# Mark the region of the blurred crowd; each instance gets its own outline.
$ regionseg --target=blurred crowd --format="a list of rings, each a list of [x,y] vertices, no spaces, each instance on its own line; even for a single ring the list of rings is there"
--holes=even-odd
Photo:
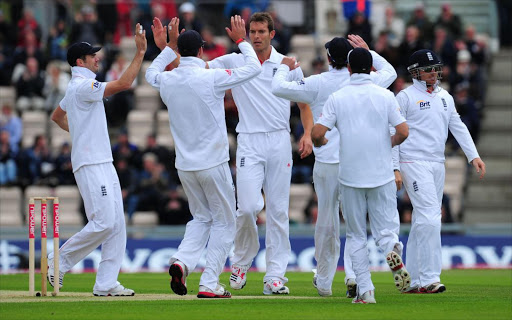
[[[223,6],[223,21],[207,12],[200,12],[200,1],[186,2],[167,0],[86,0],[80,1],[54,0],[55,20],[45,38],[31,8],[23,6],[23,1],[11,1],[0,6],[0,86],[14,87],[16,91],[15,103],[1,105],[0,126],[0,185],[17,185],[23,188],[31,184],[54,185],[75,185],[70,159],[71,145],[63,143],[57,152],[52,152],[48,142],[51,136],[37,135],[31,145],[22,145],[23,128],[20,116],[29,110],[41,110],[50,113],[63,97],[70,79],[70,69],[66,62],[67,46],[74,42],[83,41],[103,46],[99,81],[117,80],[127,67],[127,60],[120,48],[123,38],[132,36],[135,24],[141,22],[148,38],[147,62],[152,60],[160,53],[154,42],[151,27],[153,17],[159,17],[165,26],[173,16],[180,16],[180,28],[198,30],[205,41],[204,60],[210,60],[237,49],[214,40],[224,32],[218,25],[226,25],[230,15],[239,14],[247,21],[252,13],[259,11],[270,11],[275,21],[276,35],[272,43],[279,52],[286,54],[290,53],[292,32],[280,18],[270,1],[228,0]],[[390,88],[396,94],[410,82],[406,64],[407,59],[414,51],[425,48],[435,51],[444,63],[443,85],[454,97],[457,109],[473,138],[477,143],[486,91],[486,70],[489,60],[488,45],[485,37],[478,35],[474,27],[464,22],[447,3],[442,5],[439,16],[428,16],[422,2],[416,5],[407,22],[396,15],[392,6],[385,8],[385,17],[373,25],[369,22],[370,6],[361,11],[343,10],[348,26],[346,34],[359,34],[377,52],[389,61],[397,70],[398,78]],[[186,200],[177,191],[180,184],[174,165],[174,149],[156,144],[156,135],[149,135],[145,145],[139,146],[128,141],[126,122],[128,113],[136,107],[134,88],[139,85],[136,81],[132,89],[116,95],[105,101],[108,125],[118,131],[117,143],[113,144],[114,161],[121,181],[127,214],[130,218],[136,210],[155,210],[163,224],[184,224],[191,218]],[[314,154],[302,160],[295,147],[292,183],[311,183]],[[236,142],[237,108],[229,91],[225,97],[226,120],[230,139]],[[298,108],[292,107],[290,123],[292,140],[298,141],[303,133]],[[399,206],[402,222],[410,222],[411,205],[406,194],[401,193]],[[326,57],[323,53],[311,62],[312,74],[327,71]],[[304,212],[307,221],[315,223],[315,200],[313,196]],[[457,153],[459,148],[455,139],[449,138],[448,153]],[[445,210],[446,222],[453,221],[447,204]],[[217,25],[207,23],[217,20]],[[234,161],[231,170],[235,174]],[[232,147],[232,161],[235,151]]]

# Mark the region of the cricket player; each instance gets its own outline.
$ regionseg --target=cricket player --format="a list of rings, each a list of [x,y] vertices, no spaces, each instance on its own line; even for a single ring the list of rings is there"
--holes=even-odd
[[[393,271],[397,287],[401,289],[408,286],[410,279],[401,259],[402,245],[398,238],[400,224],[397,210],[396,191],[392,166],[392,146],[398,145],[407,138],[408,128],[404,118],[400,114],[398,104],[391,92],[373,83],[370,74],[372,66],[372,54],[364,48],[356,48],[348,53],[348,69],[350,73],[350,83],[330,96],[325,104],[321,116],[313,128],[312,137],[316,147],[324,145],[329,142],[325,137],[326,132],[336,126],[340,137],[339,166],[340,198],[343,207],[347,228],[347,245],[356,277],[357,287],[357,296],[353,299],[352,303],[375,303],[374,288],[370,275],[367,249],[366,216],[368,212],[372,234],[377,244],[387,255],[387,261]],[[396,133],[390,139],[389,125],[395,127]]]
[[[121,285],[117,280],[126,247],[126,230],[122,197],[119,180],[113,164],[113,160],[104,107],[103,98],[130,88],[140,69],[147,46],[145,32],[140,24],[136,24],[135,36],[136,52],[132,62],[120,78],[110,82],[100,82],[94,79],[99,68],[99,58],[96,54],[102,47],[92,47],[88,42],[75,43],[68,48],[67,60],[72,68],[72,77],[64,97],[52,114],[52,120],[65,130],[70,132],[72,143],[72,151],[71,158],[74,175],[81,195],[83,199],[88,222],[85,227],[62,245],[60,249],[59,283],[57,285],[62,286],[64,274],[101,244],[101,257],[93,290],[95,296],[134,296],[134,291]],[[57,275],[53,275],[53,252],[49,257],[48,280],[53,287]]]
[[[234,239],[235,231],[235,216],[236,204],[234,187],[229,166],[229,147],[224,108],[224,99],[225,91],[240,85],[259,75],[261,66],[251,45],[245,41],[245,21],[239,16],[233,16],[231,20],[231,29],[226,28],[228,35],[240,48],[243,62],[240,67],[228,69],[205,69],[206,65],[202,58],[204,42],[199,33],[190,29],[178,35],[179,19],[173,18],[169,26],[171,40],[146,71],[146,81],[160,91],[160,95],[168,110],[171,131],[175,141],[176,155],[175,165],[188,200],[193,218],[187,225],[185,235],[177,251],[170,259],[171,288],[178,296],[187,294],[186,279],[189,271],[194,270],[207,244],[206,266],[199,282],[198,298],[230,298],[232,294],[219,283],[219,276],[223,269]],[[176,37],[178,51],[181,56],[179,66],[172,71],[164,72],[166,66],[178,57],[171,48],[176,47]],[[162,35],[165,43],[165,33],[158,32],[154,35]],[[161,29],[161,23],[155,29]]]
[[[314,147],[315,161],[313,173],[314,188],[318,198],[318,217],[315,227],[315,258],[317,262],[317,272],[312,282],[321,296],[332,296],[332,284],[337,267],[340,253],[339,214],[339,185],[338,178],[339,156],[339,132],[334,128],[325,134],[330,143],[320,148]],[[355,47],[361,47],[369,50],[368,46],[359,35],[349,35],[348,39],[337,37],[326,43],[327,57],[330,66],[329,71],[308,77],[300,81],[285,81],[289,71],[295,68],[295,59],[285,57],[277,71],[272,83],[272,92],[279,97],[291,100],[310,104],[316,124],[322,112],[323,106],[330,95],[341,88],[349,84],[350,76],[347,66],[347,53]],[[373,83],[386,88],[396,79],[396,73],[394,69],[387,61],[374,51],[370,51],[373,58],[373,66],[376,71],[369,74]],[[353,299],[356,295],[356,287],[355,276],[349,254],[345,245],[344,256],[345,282],[347,286],[347,297]]]
[[[232,93],[239,112],[239,123],[236,129],[238,133],[237,141],[236,170],[238,206],[236,221],[236,234],[234,244],[234,254],[231,258],[232,266],[232,274],[230,280],[231,288],[242,289],[246,283],[247,272],[260,248],[256,218],[258,213],[262,210],[264,202],[261,190],[265,192],[266,206],[266,273],[263,280],[264,284],[263,293],[267,295],[278,294],[289,294],[289,289],[285,285],[288,280],[285,275],[291,250],[289,239],[289,219],[288,215],[292,160],[289,119],[290,115],[290,102],[271,94],[271,82],[284,56],[276,51],[269,43],[275,34],[274,23],[269,13],[259,12],[252,15],[249,22],[249,36],[262,68],[261,75],[233,89]],[[312,151],[312,144],[310,134],[313,123],[313,117],[309,106],[300,104],[301,118],[305,133],[299,144],[300,157],[308,156]],[[209,68],[235,68],[245,65],[243,54],[230,54],[215,59],[209,62]],[[288,80],[301,80],[303,76],[302,69],[298,68],[289,74]]]
[[[441,254],[441,207],[445,178],[444,151],[449,129],[462,148],[468,160],[480,175],[481,180],[485,174],[485,164],[480,158],[474,143],[466,126],[461,120],[456,110],[452,96],[439,85],[442,74],[442,63],[433,51],[424,49],[412,54],[408,62],[408,69],[413,79],[413,85],[403,90],[396,96],[402,113],[410,127],[409,139],[399,146],[400,167],[404,185],[413,205],[412,224],[406,248],[407,265],[411,275],[411,284],[406,293],[437,293],[445,291],[446,287],[440,281],[442,263]]]

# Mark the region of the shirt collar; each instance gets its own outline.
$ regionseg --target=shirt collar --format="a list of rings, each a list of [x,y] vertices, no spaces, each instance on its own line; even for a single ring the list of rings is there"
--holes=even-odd
[[[363,84],[372,83],[371,78],[369,74],[359,73],[353,73],[350,77],[350,84],[354,84],[356,85]]]
[[[205,61],[199,58],[195,57],[189,57],[181,57],[180,59],[180,63],[179,67],[197,67],[205,69],[206,65]]]
[[[72,76],[79,76],[90,79],[95,79],[97,75],[95,73],[88,69],[83,67],[75,66],[73,67],[72,68]]]
[[[271,45],[271,52],[270,56],[268,60],[269,61],[273,63],[280,64],[282,59],[282,58],[275,48]]]

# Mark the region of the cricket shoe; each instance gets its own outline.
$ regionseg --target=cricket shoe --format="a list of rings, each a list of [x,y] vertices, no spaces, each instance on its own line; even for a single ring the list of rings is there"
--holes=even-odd
[[[312,280],[313,285],[317,290],[317,291],[320,296],[332,296],[332,291],[331,289],[327,289],[319,288],[317,285],[317,280],[318,276],[317,273],[317,269],[313,269],[314,274],[313,281]]]
[[[317,288],[317,280],[318,276],[317,273],[317,269],[312,269],[312,270],[314,274],[312,283],[313,283],[314,288]]]
[[[126,288],[120,284],[117,285],[117,286],[107,291],[103,291],[95,290],[93,292],[94,296],[134,296],[135,294],[134,290]]]
[[[436,282],[421,288],[418,290],[422,293],[429,293],[427,294],[436,293],[440,293],[446,291],[446,289],[445,285],[439,282]]]
[[[55,287],[55,281],[54,283],[55,278],[54,267],[54,260],[53,255],[51,259],[48,255],[48,265],[47,278],[49,282],[52,287]],[[63,280],[65,273],[59,270],[59,289],[62,288],[63,284]]]
[[[347,298],[355,298],[357,295],[357,284],[355,280],[356,279],[350,278],[348,280],[347,278],[346,284],[347,288],[346,295]]]
[[[402,290],[402,293],[405,294],[419,294],[423,293],[418,286],[413,286],[415,287],[409,287],[406,289]]]
[[[186,295],[187,293],[186,281],[187,273],[187,267],[181,261],[177,260],[169,267],[169,275],[171,276],[170,285],[173,292],[179,295]]]
[[[281,280],[272,279],[264,282],[264,287],[263,294],[267,295],[280,294],[289,294],[289,288],[284,285]]]
[[[231,298],[231,294],[229,291],[225,290],[224,286],[222,284],[218,284],[215,290],[213,290],[205,286],[201,285],[199,287],[199,291],[197,297],[200,298]]]
[[[238,290],[243,289],[246,284],[246,279],[248,269],[249,271],[250,265],[243,266],[241,265],[235,265],[235,263],[232,267],[232,273],[230,277],[230,285],[232,289]]]
[[[369,290],[363,294],[355,297],[352,301],[352,303],[357,304],[375,304],[376,302],[374,294],[374,290]]]
[[[411,280],[409,273],[406,269],[399,254],[394,251],[392,251],[386,255],[386,261],[392,271],[395,284],[396,288],[401,292],[406,289],[410,286]]]

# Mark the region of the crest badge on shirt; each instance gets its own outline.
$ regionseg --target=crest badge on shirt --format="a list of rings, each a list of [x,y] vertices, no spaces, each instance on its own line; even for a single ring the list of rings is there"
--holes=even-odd
[[[275,76],[275,74],[277,71],[277,67],[274,67],[273,70],[273,76]]]
[[[99,89],[101,85],[101,83],[97,81],[94,81],[91,86],[91,90],[92,89],[94,88]]]
[[[443,98],[441,98],[443,104],[444,110],[445,111],[447,111],[447,104],[445,99]]]

